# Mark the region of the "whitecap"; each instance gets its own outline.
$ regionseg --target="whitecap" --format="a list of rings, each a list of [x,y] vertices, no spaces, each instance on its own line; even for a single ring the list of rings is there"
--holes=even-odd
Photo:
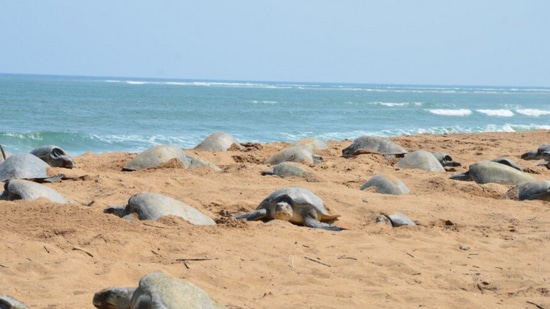
[[[528,116],[534,117],[545,116],[550,115],[550,111],[546,110],[532,109],[517,109],[516,112],[523,115]]]
[[[466,116],[471,115],[472,111],[468,109],[429,109],[428,111],[433,114],[447,116]]]
[[[490,116],[505,117],[513,117],[514,115],[515,114],[511,111],[506,109],[495,109],[497,110],[489,109],[478,109],[477,112]]]

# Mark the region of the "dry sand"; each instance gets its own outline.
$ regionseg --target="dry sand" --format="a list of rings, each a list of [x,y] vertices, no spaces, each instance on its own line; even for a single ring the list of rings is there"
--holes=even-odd
[[[42,199],[35,201],[0,201],[0,294],[7,294],[25,303],[31,308],[93,308],[92,297],[97,290],[112,286],[136,286],[140,277],[149,272],[160,271],[191,281],[230,308],[366,308],[370,307],[479,308],[550,308],[550,202],[504,200],[499,198],[510,186],[495,184],[482,185],[448,179],[451,174],[466,171],[469,164],[481,160],[508,156],[540,181],[550,179],[550,170],[520,158],[521,153],[550,142],[550,131],[531,131],[515,133],[452,134],[404,136],[391,139],[410,151],[418,149],[447,152],[464,165],[443,173],[397,169],[394,160],[378,155],[363,155],[352,158],[341,158],[341,150],[351,144],[351,140],[328,142],[330,149],[320,152],[325,162],[311,167],[321,181],[309,182],[300,178],[283,178],[259,175],[268,167],[263,161],[287,144],[281,143],[258,145],[257,149],[216,153],[187,150],[219,165],[224,171],[216,172],[206,168],[191,170],[168,166],[133,172],[121,171],[122,166],[137,154],[120,152],[99,154],[87,153],[74,158],[79,168],[60,171],[76,179],[47,184],[75,202],[71,205],[55,204]],[[177,217],[164,217],[157,221],[127,221],[102,211],[106,206],[125,205],[130,196],[143,191],[161,193],[185,202],[218,221],[225,214],[253,210],[263,198],[278,188],[291,185],[308,188],[322,198],[330,212],[342,214],[336,224],[349,229],[341,232],[312,229],[277,220],[265,223],[226,220],[217,226],[194,226]],[[411,191],[408,195],[394,196],[358,190],[365,181],[378,172],[390,173],[401,179]],[[400,211],[419,224],[415,227],[392,228],[373,222],[378,213]]]

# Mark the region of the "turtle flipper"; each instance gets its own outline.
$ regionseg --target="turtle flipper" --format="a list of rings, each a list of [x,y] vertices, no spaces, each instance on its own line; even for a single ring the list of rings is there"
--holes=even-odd
[[[305,216],[304,219],[304,225],[308,227],[315,228],[326,229],[324,230],[338,231],[345,230],[345,228],[340,227],[327,223],[318,221],[318,220],[310,216]]]
[[[245,219],[248,221],[260,220],[267,216],[267,210],[265,209],[260,209],[255,211],[236,215],[234,215],[234,218],[239,219]]]

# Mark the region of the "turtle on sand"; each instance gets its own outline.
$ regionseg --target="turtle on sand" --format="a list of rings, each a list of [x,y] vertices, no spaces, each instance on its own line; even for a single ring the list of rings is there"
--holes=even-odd
[[[392,214],[387,214],[383,213],[375,219],[377,223],[382,223],[387,224],[393,227],[406,226],[415,226],[416,224],[409,218],[400,212],[395,212]]]
[[[185,280],[169,276],[163,273],[157,272],[146,274],[140,279],[138,287],[114,287],[104,289],[95,293],[93,297],[93,305],[99,309],[183,309],[187,308],[191,309],[208,308],[217,309],[225,308],[225,306],[212,298],[202,289],[191,283]]]
[[[57,146],[53,145],[48,145],[36,148],[30,152],[32,154],[38,157],[53,167],[74,168],[74,162],[71,156],[67,153],[61,148]]]
[[[189,159],[180,147],[173,145],[157,145],[151,147],[144,151],[124,165],[123,170],[128,171],[134,171],[158,166],[171,160],[175,159],[180,161],[186,169],[189,165]]]
[[[550,144],[542,144],[536,151],[530,150],[532,151],[528,151],[521,155],[521,158],[525,160],[538,160],[542,159],[548,161],[550,161]]]
[[[27,306],[19,301],[12,298],[12,297],[5,295],[0,295],[0,309],[28,309],[28,306]]]
[[[550,169],[550,144],[543,144],[535,151],[529,151],[521,155],[521,158],[525,160],[539,160],[541,159],[545,161],[538,164],[536,165],[541,166],[545,166]]]
[[[404,183],[400,180],[392,175],[379,174],[372,177],[361,186],[359,190],[364,190],[375,186],[377,193],[386,194],[397,195],[406,194],[410,192]]]
[[[273,169],[269,170],[262,171],[261,175],[275,175],[279,176],[283,178],[290,177],[300,177],[313,182],[317,182],[318,180],[314,173],[308,170],[306,167],[299,163],[291,162],[281,162],[273,167]]]
[[[461,163],[457,161],[454,161],[452,157],[448,154],[444,152],[432,152],[432,153],[441,164],[444,167],[448,167],[446,166],[453,167],[457,167],[461,166]]]
[[[387,157],[403,157],[408,151],[403,148],[399,145],[386,138],[373,136],[362,136],[355,139],[351,145],[346,148],[342,150],[343,157],[349,157],[362,154],[381,154]]]
[[[267,164],[275,165],[285,161],[292,162],[302,162],[306,164],[311,164],[318,163],[322,161],[322,157],[313,153],[313,151],[310,147],[303,145],[295,145],[283,149],[272,155],[266,162]]]
[[[451,176],[450,179],[459,180],[470,181],[472,180],[479,184],[493,183],[506,184],[518,184],[524,182],[536,180],[532,176],[507,165],[492,161],[480,161],[470,165],[468,172],[456,174]]]
[[[418,169],[435,172],[445,172],[444,168],[438,159],[430,152],[421,149],[405,155],[406,156],[396,163],[396,167],[397,166],[404,169]]]
[[[104,210],[105,213],[111,213],[123,218],[131,220],[132,218],[131,214],[136,214],[139,220],[156,220],[163,216],[178,216],[195,225],[215,225],[214,220],[199,211],[193,207],[175,199],[158,193],[143,192],[130,197],[126,206],[113,206],[109,207]]]
[[[508,192],[504,194],[502,198],[506,198],[510,199],[523,201],[524,200],[539,200],[550,201],[550,183],[549,179],[544,181],[532,181],[521,183],[511,188]]]
[[[259,220],[268,221],[274,219],[285,220],[295,224],[302,225],[313,228],[317,228],[335,231],[340,231],[345,229],[328,223],[337,219],[340,215],[330,215],[323,204],[323,201],[311,191],[307,189],[299,187],[284,187],[275,191],[265,198],[254,211],[242,214],[235,215],[235,219]]]
[[[234,137],[229,134],[221,132],[217,132],[210,135],[194,148],[196,149],[207,150],[215,152],[226,151],[231,148],[235,147],[240,150],[244,150],[246,148],[240,144]]]
[[[303,145],[308,146],[313,150],[324,150],[328,149],[328,145],[325,142],[315,138],[304,138],[294,143],[293,145]]]
[[[52,182],[60,179],[65,175],[61,174],[50,177],[48,174],[48,169],[52,167],[34,155],[27,153],[22,153],[20,154],[15,154],[8,157],[0,164],[0,181],[4,181],[12,179],[26,179],[45,182]]]
[[[70,201],[53,189],[38,183],[26,180],[18,179],[13,179],[5,183],[4,187],[4,191],[0,198],[0,199],[11,200],[16,200],[20,199],[27,200],[35,200],[39,198],[44,198],[48,199],[53,202],[57,203],[66,204],[70,203]]]

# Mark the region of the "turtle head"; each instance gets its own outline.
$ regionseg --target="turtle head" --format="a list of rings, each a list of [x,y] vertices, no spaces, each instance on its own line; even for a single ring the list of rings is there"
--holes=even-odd
[[[293,210],[291,206],[291,205],[286,202],[280,202],[275,205],[274,216],[275,220],[276,219],[288,221],[293,217]]]
[[[135,292],[136,288],[115,287],[113,288],[107,288],[95,293],[93,299],[93,304],[96,308],[101,309],[128,309],[132,307],[130,307],[134,292]]]
[[[53,147],[50,153],[50,162],[49,162],[52,166],[59,167],[68,168],[70,169],[74,167],[74,162],[72,158],[62,149],[58,147]]]
[[[114,214],[120,217],[123,217],[127,215],[126,208],[125,206],[115,205],[117,206],[111,206],[104,209],[104,213],[107,213]]]
[[[540,159],[541,156],[540,155],[537,151],[530,151],[526,152],[521,155],[521,159],[528,160],[536,160]]]

